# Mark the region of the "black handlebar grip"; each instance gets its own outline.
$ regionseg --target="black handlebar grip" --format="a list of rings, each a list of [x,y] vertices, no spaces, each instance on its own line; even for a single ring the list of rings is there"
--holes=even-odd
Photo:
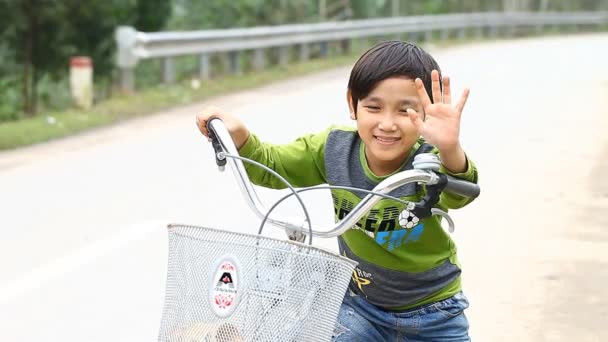
[[[474,198],[478,197],[480,193],[480,189],[479,185],[465,180],[459,179],[446,175],[446,185],[443,191],[445,191],[462,196],[475,199]]]
[[[217,136],[217,134],[215,130],[211,124],[211,122],[215,120],[220,120],[221,122],[221,119],[215,117],[211,117],[207,122],[207,129],[209,133],[209,137],[211,140],[212,145],[214,149],[215,153],[216,164],[220,167],[224,167],[225,166],[227,162],[227,158],[223,158],[221,159],[218,157],[219,153],[224,151],[222,150],[221,144]]]

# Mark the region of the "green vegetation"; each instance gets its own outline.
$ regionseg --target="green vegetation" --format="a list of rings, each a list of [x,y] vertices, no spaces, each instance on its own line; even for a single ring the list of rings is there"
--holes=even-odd
[[[158,30],[164,27],[171,14],[171,4],[168,0],[96,1],[88,2],[85,7],[78,1],[11,0],[12,1],[0,1],[0,56],[10,62],[0,64],[0,75],[15,84],[5,85],[0,84],[0,101],[5,102],[11,101],[12,113],[4,106],[0,106],[0,120],[35,116],[40,108],[49,108],[48,104],[41,95],[41,81],[47,77],[47,84],[64,82],[67,78],[68,65],[70,57],[81,55],[89,56],[94,60],[96,77],[106,83],[111,76],[114,66],[114,30],[119,25],[131,25],[141,30]],[[17,98],[4,93],[15,87],[21,90]]]
[[[172,86],[162,85],[148,88],[133,95],[125,95],[115,96],[96,105],[91,110],[85,111],[70,110],[66,111],[52,111],[22,120],[0,123],[0,150],[15,148],[21,146],[37,143],[73,134],[88,129],[143,115],[151,114],[160,110],[190,103],[233,91],[245,89],[265,84],[270,82],[352,63],[357,54],[350,54],[329,59],[319,60],[314,60],[304,63],[291,64],[287,67],[273,67],[261,72],[245,74],[240,76],[229,76],[203,83],[198,89],[194,89],[188,80]]]

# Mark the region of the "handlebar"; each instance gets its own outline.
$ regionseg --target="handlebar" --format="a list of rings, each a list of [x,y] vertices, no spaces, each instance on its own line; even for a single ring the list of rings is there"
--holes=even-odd
[[[223,171],[225,167],[226,163],[226,158],[220,153],[218,152],[222,150],[221,142],[222,140],[218,137],[216,131],[212,129],[209,129],[211,127],[208,127],[209,134],[209,137],[211,140],[212,145],[216,153],[215,155],[216,163],[221,171]],[[215,119],[210,119],[213,120]]]
[[[480,188],[478,184],[474,183],[447,175],[441,173],[437,173],[440,179],[438,183],[441,189],[454,194],[474,199],[478,197],[480,193]],[[424,153],[416,156],[413,164],[414,168],[432,170],[436,172],[440,170],[441,163],[436,155],[432,153]]]
[[[211,118],[207,123],[207,127],[210,133],[217,163],[222,172],[226,161],[230,164],[239,186],[253,212],[263,219],[267,216],[268,210],[260,200],[249,178],[241,160],[233,158],[226,158],[226,154],[238,156],[238,151],[230,135],[222,121],[217,118]],[[305,234],[312,232],[313,236],[328,238],[339,236],[355,225],[359,220],[381,200],[381,196],[368,194],[340,221],[328,228],[323,228],[319,230],[309,229],[307,222],[296,218],[280,217],[274,214],[267,218],[267,222],[275,226],[280,227],[290,232],[296,232]],[[431,185],[438,184],[442,186],[441,182],[445,182],[445,188],[451,192],[470,197],[476,197],[479,193],[479,188],[476,184],[439,174],[431,170],[413,169],[397,173],[385,179],[376,186],[373,191],[382,194],[387,194],[399,187],[409,183],[416,182]],[[446,214],[442,217],[448,217],[448,222],[452,222]],[[434,214],[441,214],[435,209]]]
[[[444,175],[446,179],[446,184],[444,190],[448,192],[473,199],[478,197],[480,193],[480,189],[479,185],[468,181],[452,177],[448,175]]]

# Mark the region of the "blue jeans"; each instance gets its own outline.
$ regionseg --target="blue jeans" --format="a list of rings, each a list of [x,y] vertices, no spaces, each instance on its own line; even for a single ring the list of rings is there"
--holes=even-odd
[[[404,311],[394,312],[383,310],[369,303],[363,298],[348,292],[342,304],[332,340],[333,342],[376,341],[404,341],[463,342],[470,341],[468,334],[469,324],[463,311],[470,305],[464,294],[460,293],[444,300]]]

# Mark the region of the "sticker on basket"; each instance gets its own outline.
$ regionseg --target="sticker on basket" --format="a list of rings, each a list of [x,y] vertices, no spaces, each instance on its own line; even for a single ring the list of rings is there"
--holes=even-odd
[[[229,255],[225,255],[217,259],[212,270],[213,274],[211,279],[209,300],[211,304],[212,309],[216,315],[222,318],[230,316],[234,311],[238,305],[241,293],[239,289],[240,285],[239,266],[237,259]]]

